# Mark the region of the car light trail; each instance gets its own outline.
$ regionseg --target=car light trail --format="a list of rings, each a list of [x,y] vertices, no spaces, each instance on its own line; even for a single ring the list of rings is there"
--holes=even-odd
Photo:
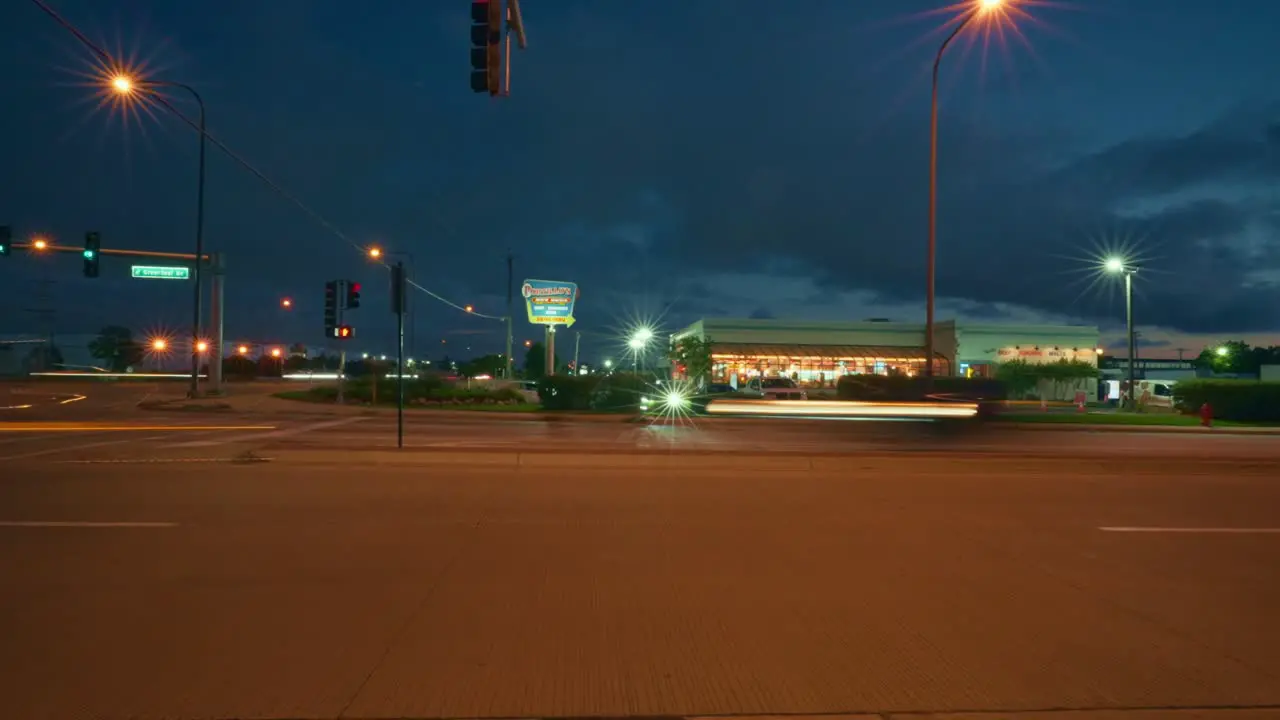
[[[939,419],[948,418],[968,418],[977,417],[978,405],[966,403],[910,403],[804,400],[714,400],[706,405],[707,414],[726,414],[766,416],[798,416],[844,418],[873,417],[896,418],[906,417]]]

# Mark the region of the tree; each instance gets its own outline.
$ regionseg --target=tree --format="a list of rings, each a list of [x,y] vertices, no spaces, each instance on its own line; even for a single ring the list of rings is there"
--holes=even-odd
[[[459,364],[458,371],[459,375],[466,377],[474,377],[482,375],[488,375],[494,377],[500,376],[505,366],[505,360],[501,354],[489,354]]]
[[[540,342],[534,342],[527,349],[523,366],[525,379],[539,379],[548,375],[545,361],[546,351],[545,345]],[[554,360],[557,367],[562,366],[558,355]]]
[[[1242,341],[1229,341],[1204,349],[1197,358],[1196,363],[1199,367],[1209,369],[1216,373],[1249,375],[1258,374],[1262,365],[1280,363],[1280,346],[1264,347],[1253,347]]]
[[[109,370],[116,372],[123,372],[128,368],[141,362],[144,353],[142,346],[133,340],[131,331],[127,328],[119,326],[107,326],[102,329],[97,338],[90,342],[88,349],[93,357],[103,361]]]
[[[63,356],[59,348],[51,343],[41,343],[32,348],[28,354],[26,360],[27,367],[34,371],[44,371],[54,367],[61,366],[64,362]]]
[[[712,346],[710,339],[689,335],[678,340],[673,346],[669,354],[669,361],[688,378],[699,385],[703,384],[710,375],[713,367]]]
[[[1039,379],[1034,366],[1024,360],[1016,359],[998,364],[996,368],[996,379],[1005,384],[1010,397],[1014,399],[1022,399],[1032,390],[1036,387]]]

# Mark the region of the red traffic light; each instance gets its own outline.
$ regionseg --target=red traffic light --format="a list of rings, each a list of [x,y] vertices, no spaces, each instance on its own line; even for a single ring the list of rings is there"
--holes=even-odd
[[[348,339],[354,336],[354,331],[352,327],[348,325],[342,325],[334,328],[334,336],[339,339]]]

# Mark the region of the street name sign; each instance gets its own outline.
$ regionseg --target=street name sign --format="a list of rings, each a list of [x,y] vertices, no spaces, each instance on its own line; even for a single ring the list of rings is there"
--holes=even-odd
[[[190,280],[190,268],[183,266],[150,266],[132,265],[131,270],[131,278],[150,279]]]

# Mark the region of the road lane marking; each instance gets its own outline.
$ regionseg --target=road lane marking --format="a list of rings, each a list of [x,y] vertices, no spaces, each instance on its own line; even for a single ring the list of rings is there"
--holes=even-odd
[[[0,423],[0,433],[9,432],[13,433],[26,432],[159,432],[182,431],[230,431],[273,430],[277,427],[273,425],[214,426],[180,425],[167,426],[163,425],[96,425],[86,424],[70,425],[58,423]]]
[[[29,528],[171,528],[178,527],[178,523],[173,522],[109,521],[0,521],[0,527]]]
[[[77,395],[60,401],[59,404],[66,405],[74,402],[81,401],[87,399],[87,396],[81,395]]]
[[[77,451],[80,450],[127,443],[133,441],[131,439],[115,440],[105,441],[69,446],[63,446],[37,451],[13,455],[0,456],[0,460],[6,461],[24,459],[60,453]]]
[[[1280,534],[1280,528],[1201,527],[1121,527],[1099,527],[1098,529],[1104,532],[1125,533],[1159,533],[1184,534]]]
[[[367,419],[363,417],[349,417],[335,420],[325,421],[288,429],[258,434],[213,440],[191,441],[167,445],[168,448],[179,448],[208,447],[240,442],[274,439],[299,435],[313,431],[355,423]],[[274,426],[266,429],[275,430]]]

